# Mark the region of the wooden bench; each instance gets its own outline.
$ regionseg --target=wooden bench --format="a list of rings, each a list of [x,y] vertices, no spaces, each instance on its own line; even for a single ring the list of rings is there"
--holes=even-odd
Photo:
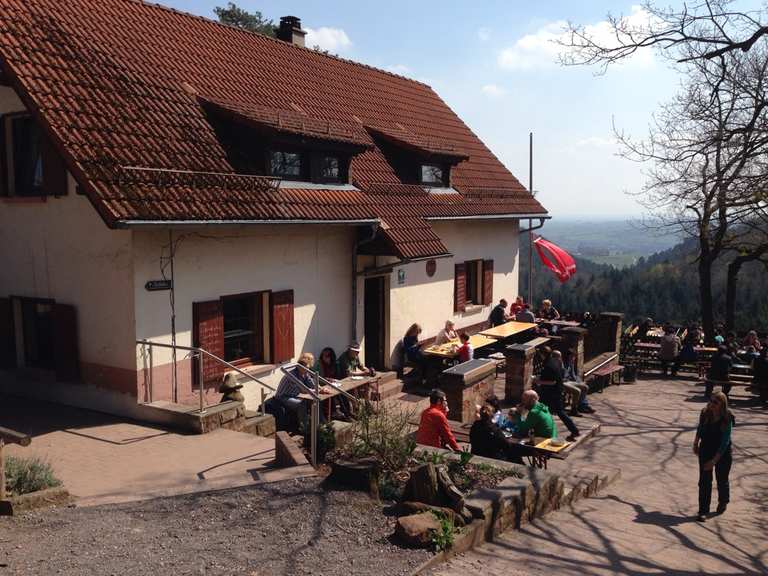
[[[606,353],[591,362],[595,364],[584,372],[584,382],[589,384],[594,381],[599,385],[598,389],[601,393],[605,386],[605,382],[610,380],[614,373],[619,373],[624,369],[623,365],[612,363],[618,361],[618,354],[614,353]]]

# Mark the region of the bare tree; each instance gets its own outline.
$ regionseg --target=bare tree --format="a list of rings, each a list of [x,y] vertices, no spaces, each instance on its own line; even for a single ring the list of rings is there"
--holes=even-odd
[[[714,331],[712,276],[713,265],[720,258],[749,246],[733,269],[734,297],[736,276],[743,262],[761,258],[768,250],[765,228],[766,200],[764,191],[768,189],[768,172],[764,164],[768,148],[768,108],[765,98],[768,64],[768,51],[761,47],[748,52],[729,52],[714,59],[688,58],[681,92],[655,115],[646,140],[638,141],[617,132],[625,157],[650,164],[641,202],[653,215],[658,226],[680,232],[697,240],[696,264],[698,269],[700,306],[705,333],[711,337]],[[692,45],[687,54],[694,56],[699,48]]]
[[[599,65],[605,70],[609,65],[624,60],[642,49],[655,49],[671,60],[683,63],[698,59],[711,60],[736,52],[747,52],[760,42],[768,32],[765,9],[742,11],[732,9],[733,0],[701,0],[692,2],[685,2],[678,8],[658,6],[649,1],[644,2],[634,17],[607,15],[608,33],[590,26],[569,24],[565,38],[559,43],[569,49],[560,57],[563,63],[569,65]]]

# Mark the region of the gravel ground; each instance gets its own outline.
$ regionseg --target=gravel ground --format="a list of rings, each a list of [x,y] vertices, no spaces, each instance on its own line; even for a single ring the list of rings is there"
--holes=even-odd
[[[406,575],[431,555],[428,551],[403,549],[391,543],[389,538],[394,529],[394,519],[382,514],[381,505],[358,493],[322,490],[317,477],[212,493],[183,496],[128,504],[84,508],[50,510],[13,518],[0,518],[0,575],[145,575],[149,574],[266,576],[271,575]]]

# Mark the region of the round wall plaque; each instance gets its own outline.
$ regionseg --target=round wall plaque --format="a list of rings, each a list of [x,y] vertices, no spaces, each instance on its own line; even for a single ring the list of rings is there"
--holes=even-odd
[[[436,271],[436,261],[432,259],[433,260],[428,260],[426,263],[426,272],[428,277],[433,277]]]

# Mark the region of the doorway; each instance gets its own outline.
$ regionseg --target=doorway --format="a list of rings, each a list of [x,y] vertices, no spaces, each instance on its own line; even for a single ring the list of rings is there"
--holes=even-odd
[[[365,362],[367,366],[380,370],[384,370],[386,366],[386,348],[385,344],[387,323],[386,316],[386,276],[365,278],[364,291],[364,319],[365,327],[364,331],[365,343]]]

